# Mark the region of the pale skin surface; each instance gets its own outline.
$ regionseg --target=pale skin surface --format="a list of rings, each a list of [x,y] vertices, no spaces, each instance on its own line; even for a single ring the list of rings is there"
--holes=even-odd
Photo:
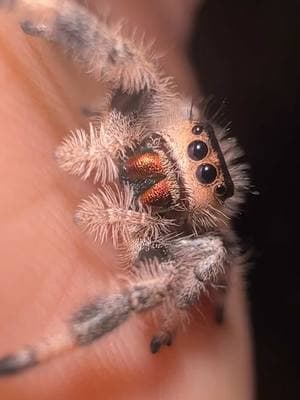
[[[95,295],[115,291],[120,285],[116,278],[117,265],[110,246],[100,247],[77,228],[72,219],[75,208],[81,198],[96,189],[89,183],[84,183],[66,174],[58,168],[53,157],[54,149],[70,129],[84,126],[86,122],[79,112],[80,106],[90,103],[101,88],[64,57],[57,47],[22,34],[14,17],[0,12],[0,80],[1,100],[0,111],[1,133],[0,167],[1,181],[0,207],[1,219],[0,242],[1,261],[0,278],[0,355],[36,341],[42,336],[61,331],[72,312]],[[0,380],[0,398],[5,400],[108,399],[167,399],[244,400],[253,398],[251,347],[246,307],[240,278],[235,275],[227,303],[227,322],[222,328],[213,322],[210,307],[201,308],[204,317],[196,316],[185,332],[178,336],[173,346],[154,356],[149,352],[149,342],[155,330],[153,326],[145,324],[142,316],[133,319],[116,331],[89,347],[82,348],[18,376]],[[176,35],[176,28],[166,27],[164,21],[174,14],[174,25],[182,15],[182,27],[187,21],[183,13],[165,9],[164,2],[153,1],[151,10],[145,10],[139,2],[130,1],[125,11],[131,20],[130,5],[135,9],[133,24],[140,24],[153,37],[159,36],[158,47],[168,49],[166,72],[175,76],[178,83],[188,91],[195,87],[190,70],[181,50],[185,30],[178,30],[178,45],[165,47],[172,35]],[[112,9],[117,1],[112,1]]]

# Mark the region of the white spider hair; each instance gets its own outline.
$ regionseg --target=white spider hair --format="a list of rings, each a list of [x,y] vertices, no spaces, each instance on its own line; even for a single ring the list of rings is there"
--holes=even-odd
[[[102,184],[115,180],[118,175],[118,167],[115,161],[124,157],[126,151],[134,149],[136,143],[142,140],[146,134],[144,129],[141,125],[134,126],[128,117],[124,117],[118,111],[112,111],[109,115],[103,122],[97,121],[89,124],[89,132],[81,129],[76,130],[66,137],[56,151],[55,156],[59,166],[67,172],[81,177],[84,181],[94,173],[94,183],[100,182]]]
[[[115,248],[122,241],[130,242],[133,235],[141,240],[145,240],[150,237],[155,240],[162,234],[167,234],[170,227],[174,226],[174,221],[166,219],[152,213],[149,208],[145,209],[140,202],[136,201],[133,191],[125,184],[121,191],[118,185],[115,184],[98,189],[98,194],[92,195],[81,203],[75,215],[75,221],[86,231],[102,244],[111,236]]]

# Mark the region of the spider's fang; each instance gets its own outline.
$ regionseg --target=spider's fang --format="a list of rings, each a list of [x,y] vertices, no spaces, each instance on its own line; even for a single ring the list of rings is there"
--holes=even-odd
[[[143,205],[147,206],[158,207],[164,207],[171,206],[172,201],[171,189],[172,191],[171,182],[166,178],[156,183],[140,195],[140,199]]]
[[[165,164],[161,157],[158,153],[151,151],[136,154],[130,157],[125,164],[126,177],[133,186],[141,202],[144,206],[159,207],[168,207],[172,204],[173,200],[172,192],[173,184],[167,177]]]
[[[135,155],[128,159],[126,163],[126,171],[127,175],[130,180],[137,180],[144,179],[150,176],[157,175],[163,175],[163,167],[160,156],[156,153],[152,152],[146,152],[141,154]]]

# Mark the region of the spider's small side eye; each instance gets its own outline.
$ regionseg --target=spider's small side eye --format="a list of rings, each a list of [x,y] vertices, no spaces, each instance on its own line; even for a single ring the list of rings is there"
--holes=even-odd
[[[209,135],[214,135],[214,130],[212,126],[210,124],[206,123],[201,123],[194,125],[192,129],[192,133],[196,135],[199,135],[204,132],[208,134]]]
[[[223,200],[225,200],[227,196],[227,189],[225,185],[223,184],[218,184],[215,189],[215,192],[218,197]]]
[[[204,128],[203,124],[197,124],[195,125],[194,125],[192,129],[192,133],[196,135],[200,135],[203,132]]]
[[[196,173],[197,178],[201,184],[209,184],[213,183],[217,176],[217,171],[215,167],[213,165],[209,164],[202,164],[197,168]]]
[[[205,142],[198,140],[191,142],[188,147],[188,154],[190,158],[196,161],[203,160],[201,159],[205,158],[208,153],[208,148]]]

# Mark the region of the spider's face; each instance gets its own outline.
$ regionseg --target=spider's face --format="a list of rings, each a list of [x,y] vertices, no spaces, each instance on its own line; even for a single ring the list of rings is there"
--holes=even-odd
[[[149,138],[132,154],[128,158],[125,164],[125,172],[126,178],[133,187],[137,196],[143,205],[157,208],[162,212],[173,206],[179,205],[180,210],[183,203],[190,210],[195,210],[200,213],[211,208],[220,208],[226,199],[233,195],[234,187],[213,129],[209,124],[189,121],[181,121],[181,123],[164,130]]]
[[[200,211],[211,208],[221,208],[225,200],[234,194],[234,186],[226,165],[226,164],[213,128],[210,124],[194,121],[184,121],[178,135],[174,136],[168,133],[168,143],[176,159],[178,167],[178,172],[181,177],[187,196],[189,204],[189,208],[196,209]]]

